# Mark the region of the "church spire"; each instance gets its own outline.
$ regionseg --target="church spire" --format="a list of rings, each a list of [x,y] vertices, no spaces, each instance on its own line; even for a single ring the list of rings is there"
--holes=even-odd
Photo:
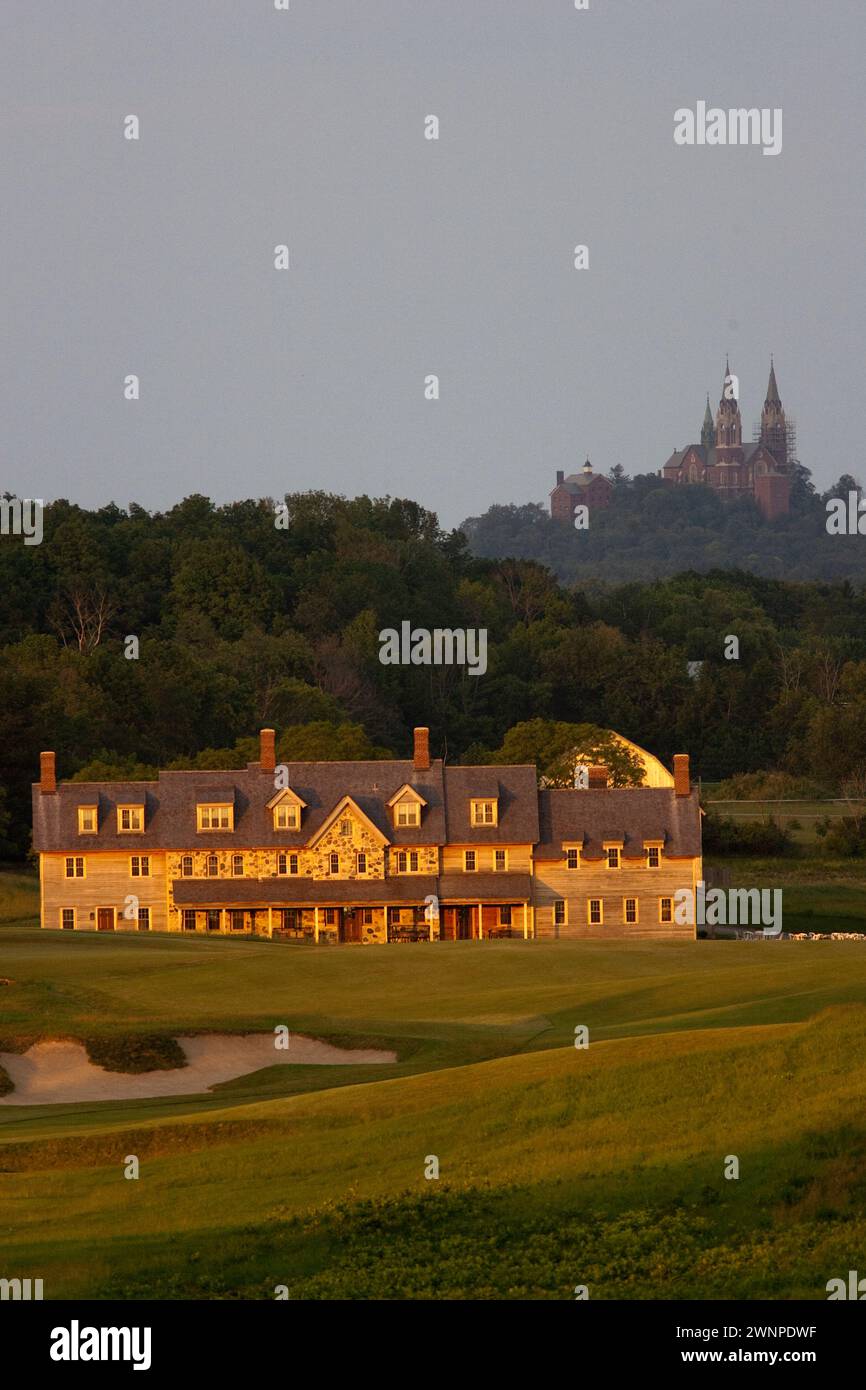
[[[781,402],[776,381],[772,354],[771,357],[770,373],[765,404],[768,407],[774,405],[781,408]]]
[[[701,432],[701,445],[707,448],[711,448],[715,446],[715,430],[710,403],[709,395],[707,392],[706,403],[706,407]]]
[[[733,450],[740,450],[742,442],[742,426],[738,400],[738,379],[730,373],[729,359],[726,354],[726,364],[722,395],[716,415],[715,443],[718,449]],[[726,454],[719,462],[731,461]]]
[[[763,407],[761,419],[760,442],[774,457],[778,465],[784,470],[788,462],[788,433],[786,420],[777,385],[772,357],[766,398]]]

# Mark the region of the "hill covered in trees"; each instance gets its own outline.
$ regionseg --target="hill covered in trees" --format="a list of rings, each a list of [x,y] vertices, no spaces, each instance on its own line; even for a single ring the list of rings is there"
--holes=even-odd
[[[454,760],[551,761],[550,774],[572,735],[563,725],[581,725],[576,740],[613,728],[670,763],[674,751],[689,751],[695,775],[712,778],[777,768],[836,786],[866,766],[866,592],[848,581],[805,583],[722,569],[625,584],[603,584],[604,566],[593,570],[592,582],[566,587],[536,561],[473,556],[462,532],[443,532],[435,516],[411,501],[308,493],[287,497],[287,528],[277,529],[273,500],[247,500],[223,507],[194,495],[162,515],[110,506],[91,512],[61,500],[45,508],[43,544],[27,547],[19,537],[0,535],[0,855],[21,856],[30,844],[29,790],[42,748],[56,749],[60,776],[150,776],[158,766],[231,766],[256,756],[251,740],[262,725],[277,727],[281,758],[353,758],[408,754],[413,724],[429,724],[433,750]],[[378,632],[406,621],[415,627],[484,628],[488,631],[488,671],[475,677],[464,668],[382,665]],[[660,507],[713,506],[687,489],[659,500]],[[738,636],[739,659],[725,660],[725,637]]]
[[[608,508],[591,510],[588,529],[580,530],[550,518],[547,507],[537,503],[491,507],[483,515],[466,519],[461,526],[475,555],[486,558],[518,557],[543,563],[564,583],[645,581],[690,570],[702,573],[717,569],[742,569],[761,576],[808,580],[866,579],[866,536],[830,535],[827,531],[827,500],[860,489],[856,480],[846,474],[823,495],[814,491],[807,469],[797,466],[790,516],[767,523],[751,498],[724,502],[715,491],[702,485],[672,486],[654,475],[625,476],[620,467],[611,472],[615,488]]]

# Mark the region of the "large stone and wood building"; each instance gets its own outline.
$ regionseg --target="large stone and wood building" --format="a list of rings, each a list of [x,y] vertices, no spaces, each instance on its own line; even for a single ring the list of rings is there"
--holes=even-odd
[[[675,757],[672,785],[610,788],[605,768],[591,768],[588,789],[539,789],[535,766],[451,766],[430,757],[428,729],[417,728],[412,760],[275,763],[275,732],[262,730],[259,760],[237,771],[166,771],[150,782],[56,782],[54,752],[41,754],[41,778],[33,787],[34,846],[40,857],[41,926],[55,929],[264,935],[316,942],[373,943],[518,937],[694,937],[695,927],[676,923],[674,898],[679,889],[694,889],[701,876],[701,815],[686,754]]]
[[[741,414],[728,363],[721,397],[714,422],[708,396],[700,441],[673,452],[661,470],[662,478],[669,483],[686,484],[701,483],[717,490],[721,496],[732,498],[752,496],[767,520],[786,515],[790,508],[790,430],[780,399],[773,364],[771,360],[769,382],[762,412],[759,436],[755,442],[743,444]]]

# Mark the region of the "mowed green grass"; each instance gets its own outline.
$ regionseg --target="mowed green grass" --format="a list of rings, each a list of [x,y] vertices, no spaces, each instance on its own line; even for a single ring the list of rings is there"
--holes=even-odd
[[[824,1298],[826,1281],[862,1264],[866,1232],[866,953],[860,943],[524,943],[520,941],[374,948],[311,948],[245,941],[49,934],[7,927],[0,935],[2,1031],[20,1046],[37,1037],[274,1028],[393,1046],[401,1060],[395,1067],[269,1069],[200,1097],[40,1108],[0,1106],[0,1235],[5,1277],[42,1277],[48,1298],[271,1298],[280,1284],[295,1298],[570,1298],[582,1283],[594,1298]],[[122,1176],[131,1153],[141,1160],[138,1180]],[[589,1027],[589,1048],[573,1047],[578,1025]],[[729,1155],[739,1159],[739,1179],[723,1176]],[[438,1181],[424,1177],[433,1155],[441,1167]]]

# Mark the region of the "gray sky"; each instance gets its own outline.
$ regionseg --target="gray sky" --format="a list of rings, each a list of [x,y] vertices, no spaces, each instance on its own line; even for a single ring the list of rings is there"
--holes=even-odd
[[[0,485],[27,496],[164,508],[195,490],[221,501],[312,488],[412,496],[452,525],[492,504],[545,499],[558,467],[570,472],[589,453],[597,469],[656,470],[672,450],[698,438],[707,389],[717,404],[727,350],[738,378],[746,439],[760,413],[772,350],[784,407],[798,420],[799,454],[823,488],[845,470],[862,474],[864,242],[864,0],[595,0],[581,13],[568,0],[294,0],[283,14],[268,0],[2,0],[0,27],[3,465]],[[783,108],[783,152],[767,158],[758,147],[676,147],[673,112],[701,100],[711,106]],[[141,401],[123,401],[123,378],[140,374]],[[127,113],[141,117],[139,143],[121,137]],[[275,244],[290,245],[291,270],[273,269]],[[590,246],[590,270],[572,268],[576,243]],[[424,400],[426,374],[440,375],[440,401]],[[440,117],[440,141],[424,140],[426,115]]]

